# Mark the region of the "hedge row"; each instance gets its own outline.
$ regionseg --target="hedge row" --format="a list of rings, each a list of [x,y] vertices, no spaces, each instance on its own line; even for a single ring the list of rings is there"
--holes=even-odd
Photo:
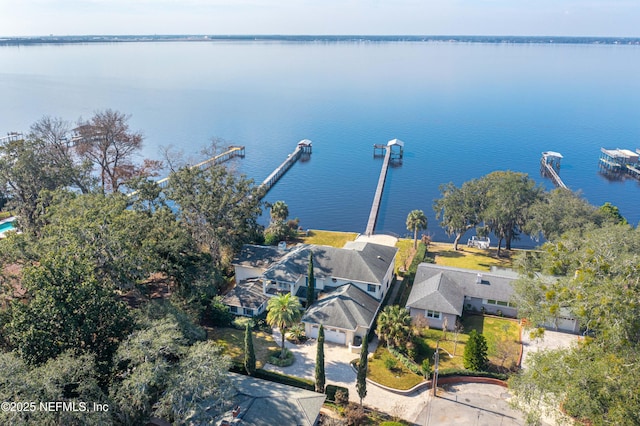
[[[417,375],[422,376],[423,374],[421,367],[404,355],[394,348],[392,347],[388,347],[389,352],[393,354],[404,366]]]
[[[262,369],[257,369],[255,373],[254,377],[299,388],[314,391],[315,389],[314,381],[298,378],[299,377],[290,376]],[[232,372],[240,374],[247,375],[244,365],[234,362],[229,370]]]
[[[439,377],[458,376],[486,377],[505,381],[509,378],[507,374],[487,372],[479,372],[463,369],[459,369],[452,368],[448,369],[439,369]]]

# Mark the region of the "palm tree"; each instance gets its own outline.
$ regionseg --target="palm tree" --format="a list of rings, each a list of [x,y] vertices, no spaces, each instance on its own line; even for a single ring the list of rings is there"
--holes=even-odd
[[[301,317],[301,311],[302,307],[297,297],[294,296],[287,292],[286,294],[272,297],[268,302],[267,309],[268,311],[266,320],[269,325],[273,327],[278,327],[282,335],[281,358],[285,358],[285,335],[286,329],[294,325],[300,321]]]
[[[411,317],[408,310],[397,305],[391,305],[384,308],[378,317],[376,333],[381,341],[385,342],[389,345],[399,347],[409,340],[411,333]]]
[[[408,214],[406,222],[407,229],[414,232],[414,249],[418,248],[417,247],[417,234],[418,230],[423,230],[427,228],[427,218],[422,210],[413,210]]]

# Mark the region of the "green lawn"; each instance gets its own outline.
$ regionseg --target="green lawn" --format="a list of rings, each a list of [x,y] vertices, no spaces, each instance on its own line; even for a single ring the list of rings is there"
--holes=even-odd
[[[432,329],[422,329],[416,350],[416,362],[419,366],[424,359],[429,359],[433,372],[434,353],[438,341],[440,350],[439,365],[440,370],[449,369],[463,369],[463,355],[469,332],[474,329],[485,336],[487,341],[489,362],[489,370],[495,372],[503,372],[516,366],[519,357],[521,345],[520,340],[520,327],[517,321],[501,318],[467,314],[463,321],[464,331],[458,334],[457,340],[454,333],[450,331],[446,333],[446,339],[442,330]],[[385,347],[379,347],[370,360],[368,377],[373,380],[384,385],[398,389],[408,389],[422,381],[422,377],[413,373],[407,369],[397,360],[397,366],[393,371],[389,370],[385,364],[385,358],[395,358]]]
[[[397,389],[405,390],[409,389],[423,381],[423,377],[415,374],[409,370],[399,361],[384,347],[378,347],[373,356],[369,359],[368,368],[368,378],[380,384]],[[386,367],[385,361],[390,358],[396,362],[396,366],[391,370]]]
[[[316,230],[309,230],[308,236],[304,237],[300,237],[301,242],[308,244],[332,246],[338,248],[342,248],[346,242],[353,241],[355,240],[358,234],[356,233]]]
[[[478,249],[459,244],[459,251],[453,251],[453,245],[449,243],[430,243],[428,249],[431,257],[435,255],[435,263],[439,265],[479,270],[484,270],[489,271],[492,265],[507,268],[511,268],[512,264],[510,257],[503,257],[497,258],[496,254],[497,250],[493,248],[489,250]],[[508,254],[508,251],[503,250],[503,253]]]
[[[418,358],[418,363],[427,356],[433,364],[433,355],[437,341],[441,341],[439,345],[443,350],[440,354],[440,367],[444,369],[449,368],[463,368],[463,356],[465,344],[468,339],[468,333],[474,329],[479,333],[483,334],[487,341],[490,370],[496,372],[503,372],[505,368],[510,369],[516,366],[518,361],[521,347],[520,338],[520,327],[517,321],[503,318],[467,314],[463,319],[464,332],[459,334],[457,340],[457,346],[455,342],[455,334],[450,331],[446,333],[446,340],[442,340],[443,334],[442,330],[430,329],[424,330],[421,334],[424,344]],[[455,355],[451,358],[448,354]]]
[[[395,246],[399,249],[398,253],[396,257],[395,273],[398,274],[398,271],[402,268],[406,271],[409,267],[415,253],[415,251],[413,248],[413,240],[409,239],[398,239],[398,240]]]
[[[224,352],[230,356],[234,362],[242,363],[244,359],[244,330],[240,330],[233,328],[207,328],[208,339],[212,340],[225,348]],[[256,355],[256,360],[257,368],[262,368],[267,361],[269,356],[269,352],[275,350],[279,349],[271,334],[266,333],[262,331],[253,331],[253,338],[254,348]]]

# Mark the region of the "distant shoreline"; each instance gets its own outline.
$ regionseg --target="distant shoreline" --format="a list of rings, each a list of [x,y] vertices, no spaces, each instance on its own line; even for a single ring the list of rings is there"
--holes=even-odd
[[[335,43],[375,43],[398,42],[435,42],[458,43],[511,44],[559,44],[640,45],[640,37],[601,37],[535,36],[449,36],[415,35],[382,36],[370,35],[105,35],[61,36],[49,35],[51,36],[0,37],[0,46],[12,46],[54,44],[71,44],[145,42],[199,42],[234,41],[253,42],[257,41],[272,42]]]

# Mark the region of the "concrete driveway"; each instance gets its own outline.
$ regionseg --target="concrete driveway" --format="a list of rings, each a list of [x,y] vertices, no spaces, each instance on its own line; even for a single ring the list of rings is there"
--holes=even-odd
[[[428,392],[425,390],[417,391],[408,396],[397,394],[367,383],[367,395],[364,399],[364,404],[377,410],[414,422],[426,406]],[[350,353],[347,347],[325,342],[324,348],[325,362],[325,370],[327,383],[344,387],[349,389],[349,400],[360,403],[356,387],[356,374],[349,361],[359,358],[359,354]],[[315,380],[315,363],[317,348],[317,343],[315,339],[310,339],[303,344],[295,345],[286,341],[285,346],[295,354],[295,363],[288,367],[279,367],[269,364],[265,364],[265,369],[312,380]],[[272,335],[277,343],[281,343],[281,336],[277,328]],[[377,346],[377,339],[369,343],[369,353],[373,352]]]
[[[579,339],[578,335],[545,330],[543,338],[531,340],[529,331],[523,330],[522,335],[523,355],[521,365],[522,368],[526,368],[529,355],[534,352],[547,349],[569,348],[573,344],[577,343]]]
[[[510,396],[506,388],[496,385],[464,383],[462,384],[446,385],[439,389],[437,398],[429,398],[429,403],[415,420],[414,424],[429,426],[454,425],[482,425],[489,426],[500,425],[504,426],[511,425],[524,425],[525,421],[522,413],[511,408],[508,401]]]

